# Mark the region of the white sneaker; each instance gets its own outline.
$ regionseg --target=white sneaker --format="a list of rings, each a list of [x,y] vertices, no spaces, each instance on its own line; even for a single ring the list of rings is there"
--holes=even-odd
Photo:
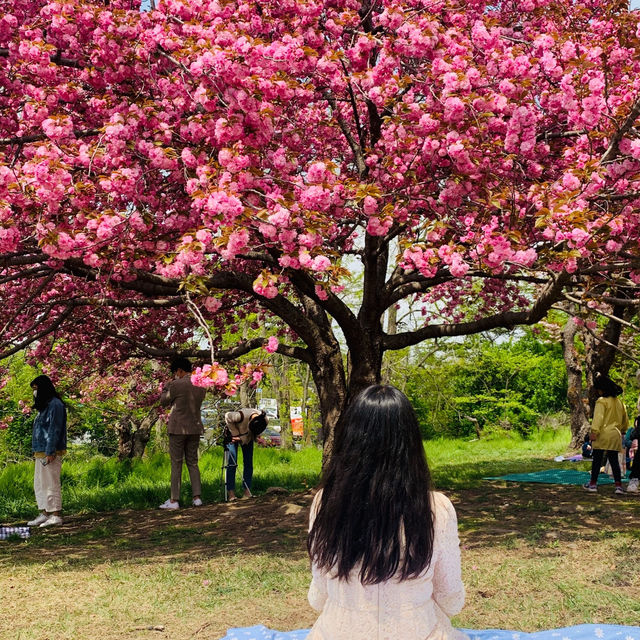
[[[636,493],[640,492],[639,491],[639,480],[636,478],[632,478],[631,480],[630,478],[627,488],[627,492]]]
[[[168,498],[165,502],[160,505],[159,506],[160,509],[171,510],[175,510],[179,509],[179,502],[173,502],[169,499]]]
[[[199,507],[202,506],[203,503],[201,499],[199,498],[197,498],[192,501],[192,505],[195,507]]]
[[[48,519],[48,518],[47,514],[41,513],[34,519],[28,522],[27,521],[27,526],[33,526],[31,527],[39,526],[43,523]]]
[[[55,515],[51,515],[43,522],[39,526],[39,528],[45,528],[45,527],[61,525],[63,523],[63,519],[59,516]]]

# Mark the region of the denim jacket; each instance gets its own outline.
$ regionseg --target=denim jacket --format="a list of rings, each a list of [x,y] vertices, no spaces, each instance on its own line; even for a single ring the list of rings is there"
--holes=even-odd
[[[59,452],[66,450],[67,434],[67,423],[66,410],[65,406],[61,400],[54,397],[43,410],[39,412],[34,422],[32,438],[32,449],[34,453],[43,452],[47,455],[53,455]]]

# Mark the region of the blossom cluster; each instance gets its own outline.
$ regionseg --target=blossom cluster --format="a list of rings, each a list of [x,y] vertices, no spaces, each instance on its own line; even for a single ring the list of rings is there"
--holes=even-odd
[[[234,274],[237,292],[271,310],[285,299],[309,299],[329,310],[350,276],[343,263],[344,254],[363,255],[363,247],[381,257],[392,240],[399,244],[397,268],[425,288],[425,315],[434,303],[452,322],[461,319],[463,301],[470,295],[477,311],[521,305],[521,293],[498,282],[547,271],[578,273],[613,257],[634,262],[640,246],[640,139],[634,118],[640,87],[640,15],[597,0],[567,5],[540,0],[515,3],[375,0],[363,21],[361,1],[269,0],[264,1],[166,0],[141,13],[134,2],[0,0],[0,252],[17,265],[2,293],[10,339],[38,333],[33,314],[20,305],[26,294],[45,310],[52,327],[64,326],[75,349],[81,346],[80,312],[65,316],[63,301],[78,300],[97,306],[106,288],[121,303],[119,293],[144,276],[163,293],[168,283],[197,281],[204,317],[214,326],[221,316],[222,297],[208,290],[207,277]],[[158,340],[158,325],[175,339],[193,334],[193,324],[172,315],[123,308],[109,316],[111,323],[148,343]],[[214,362],[197,380],[224,389],[236,383]],[[88,313],[95,335],[105,314]],[[111,335],[95,351],[117,351]],[[44,357],[52,343],[45,338],[34,347]],[[468,285],[479,276],[492,285]],[[66,275],[43,285],[51,273]],[[167,328],[170,319],[179,327],[173,335]]]

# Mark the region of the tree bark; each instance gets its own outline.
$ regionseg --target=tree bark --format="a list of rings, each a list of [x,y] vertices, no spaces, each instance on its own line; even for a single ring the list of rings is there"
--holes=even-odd
[[[340,417],[346,405],[347,395],[347,389],[344,366],[338,343],[332,348],[325,344],[317,353],[317,359],[310,365],[311,373],[317,390],[319,403],[322,428],[321,439],[323,443],[323,467],[332,455],[336,428]]]
[[[575,347],[575,338],[579,329],[571,315],[564,328],[562,334],[562,343],[563,355],[568,378],[567,399],[570,408],[571,448],[576,448],[580,447],[589,428],[585,404],[583,399],[582,368],[580,364],[580,358]]]
[[[277,398],[281,429],[281,447],[287,449],[293,448],[293,439],[291,429],[291,397],[289,379],[289,362],[286,357],[281,356],[279,379],[276,395]]]
[[[304,369],[304,375],[302,381],[302,391],[301,414],[303,418],[303,442],[304,446],[311,446],[311,413],[309,403],[309,393],[310,369],[307,365],[303,363]]]
[[[612,319],[609,319],[602,333],[600,341],[591,333],[587,334],[585,338],[587,371],[588,397],[590,413],[592,415],[598,397],[593,386],[593,382],[596,374],[608,375],[616,356],[622,329],[622,324]],[[614,305],[611,314],[617,318],[624,319],[626,307],[619,305]]]
[[[121,420],[116,423],[116,428],[118,435],[118,460],[141,458],[144,454],[146,446],[150,438],[152,428],[158,419],[159,413],[158,408],[153,408],[137,423],[129,413]]]

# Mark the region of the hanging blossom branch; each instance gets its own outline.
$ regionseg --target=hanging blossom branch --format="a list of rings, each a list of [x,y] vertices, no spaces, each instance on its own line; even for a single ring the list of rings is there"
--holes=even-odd
[[[215,363],[215,354],[214,343],[212,335],[205,319],[196,304],[192,300],[188,291],[185,294],[186,303],[189,310],[194,317],[199,326],[203,329],[207,337],[210,350],[211,363]]]

